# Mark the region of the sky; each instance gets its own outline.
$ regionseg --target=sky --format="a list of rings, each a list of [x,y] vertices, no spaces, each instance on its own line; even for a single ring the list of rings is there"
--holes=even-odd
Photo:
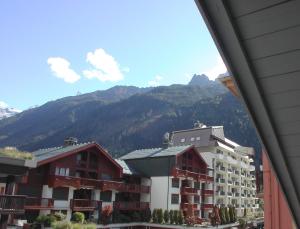
[[[98,0],[28,0],[24,1],[16,0],[2,0],[0,4],[0,26],[1,32],[0,41],[0,106],[7,106],[23,110],[38,105],[63,97],[100,90],[104,90],[117,85],[132,85],[142,87],[188,83],[192,75],[205,73],[212,79],[226,71],[225,67],[205,24],[193,0]]]

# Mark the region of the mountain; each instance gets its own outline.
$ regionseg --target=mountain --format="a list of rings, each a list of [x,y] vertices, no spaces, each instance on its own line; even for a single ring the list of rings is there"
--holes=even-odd
[[[135,149],[161,146],[163,133],[175,130],[191,128],[194,122],[198,120],[207,125],[224,125],[226,136],[243,145],[252,146],[259,150],[259,143],[248,116],[238,100],[228,92],[218,83],[213,81],[208,84],[171,85],[152,88],[141,88],[122,86],[115,87],[107,90],[63,98],[58,100],[49,102],[39,107],[27,110],[12,117],[0,121],[0,146],[15,146],[20,149],[32,151],[36,149],[62,145],[64,139],[70,136],[77,137],[80,142],[89,141],[97,141],[115,155],[120,155]]]
[[[6,118],[11,117],[21,112],[20,110],[13,108],[5,107],[1,107],[0,105],[0,120]]]
[[[211,80],[209,80],[208,76],[207,76],[204,74],[198,75],[196,74],[195,73],[189,83],[189,85],[194,86],[203,86],[201,87],[216,85],[214,84],[219,83]]]

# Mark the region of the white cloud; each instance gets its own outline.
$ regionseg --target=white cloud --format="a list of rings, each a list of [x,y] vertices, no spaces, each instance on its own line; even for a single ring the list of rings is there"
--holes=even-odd
[[[227,72],[227,69],[221,57],[219,56],[218,55],[216,62],[216,64],[211,68],[203,72],[204,74],[208,76],[210,80],[214,80],[215,79],[221,74]]]
[[[159,75],[156,75],[154,79],[148,82],[148,85],[152,87],[156,87],[159,86],[161,81],[162,81],[163,77]]]
[[[70,68],[70,62],[65,59],[61,57],[51,57],[49,58],[48,58],[47,62],[50,66],[51,70],[55,76],[64,80],[65,82],[70,83],[74,83],[80,79],[81,78],[74,70]]]
[[[8,104],[2,101],[0,101],[0,108],[8,108],[9,107]]]
[[[121,70],[119,65],[118,62],[114,59],[115,58],[104,51],[106,50],[101,49],[97,49],[93,52],[91,52],[87,53],[86,61],[93,66],[94,69],[85,70],[84,69],[83,74],[86,78],[91,79],[95,78],[103,82],[107,81],[116,82],[124,79],[123,71],[124,72],[129,72],[130,68],[126,67]]]

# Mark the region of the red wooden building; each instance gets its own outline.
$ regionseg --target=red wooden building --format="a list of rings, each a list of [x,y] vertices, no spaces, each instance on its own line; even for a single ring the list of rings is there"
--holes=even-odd
[[[59,211],[65,213],[69,220],[73,211],[79,211],[84,212],[87,218],[97,220],[101,211],[101,207],[105,205],[112,205],[116,209],[127,211],[136,210],[141,210],[149,207],[149,203],[140,202],[141,198],[145,200],[149,194],[150,190],[149,186],[141,185],[144,178],[131,174],[123,174],[123,167],[118,163],[99,145],[95,143],[88,143],[78,144],[71,139],[67,139],[64,146],[53,148],[43,149],[33,152],[37,162],[37,167],[30,170],[28,174],[17,187],[17,194],[27,196],[25,203],[25,216],[27,220],[32,221],[40,214],[48,214],[52,212]]]

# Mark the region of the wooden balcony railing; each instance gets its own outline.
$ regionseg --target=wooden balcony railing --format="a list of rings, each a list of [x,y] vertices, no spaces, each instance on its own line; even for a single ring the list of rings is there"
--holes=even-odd
[[[201,207],[203,209],[211,209],[215,206],[213,204],[205,203],[203,203]]]
[[[197,209],[198,205],[197,203],[192,204],[192,203],[181,202],[180,206],[183,211],[187,211],[190,205],[194,210]]]
[[[49,186],[52,187],[70,186],[76,188],[90,188],[99,189],[104,191],[109,190],[115,190],[123,192],[145,193],[149,193],[150,191],[150,187],[148,186],[139,185],[135,184],[127,184],[123,182],[110,180],[106,180],[90,179],[77,177],[65,176],[64,176],[53,175],[49,176]]]
[[[71,199],[70,202],[70,208],[74,211],[94,211],[94,210],[99,208],[101,204],[101,201],[92,200],[86,199]]]
[[[0,214],[24,214],[24,212],[25,196],[15,195],[0,195]]]
[[[184,195],[197,195],[198,194],[197,190],[198,191],[197,189],[189,187],[181,187],[181,194]]]
[[[128,201],[129,202],[121,201],[115,201],[113,204],[114,209],[123,210],[145,210],[149,208],[149,204],[148,202]]]
[[[213,195],[214,194],[213,190],[202,190],[202,194],[205,195],[210,196],[208,195]]]
[[[26,197],[25,202],[25,206],[23,207],[27,210],[35,210],[48,209],[52,209],[54,206],[54,199],[50,198],[44,198],[30,197]]]
[[[172,171],[172,176],[177,177],[186,177],[184,178],[190,177],[198,181],[211,182],[213,182],[213,177],[206,174],[202,174],[194,172],[189,171],[187,170],[183,170],[176,168],[175,167]]]

